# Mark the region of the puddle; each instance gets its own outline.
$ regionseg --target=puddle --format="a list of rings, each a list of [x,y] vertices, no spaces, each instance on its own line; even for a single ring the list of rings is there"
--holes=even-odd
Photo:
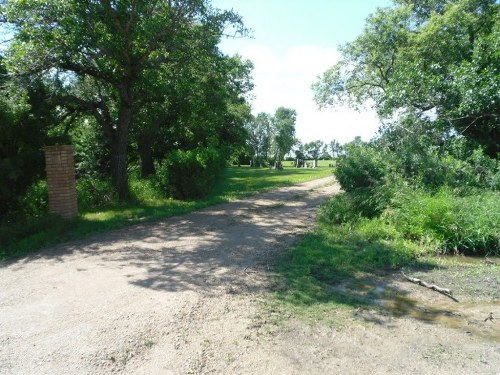
[[[492,257],[474,256],[452,255],[440,255],[437,259],[443,260],[447,263],[461,265],[491,265],[495,266],[496,265],[500,265],[500,257],[490,256]]]
[[[408,317],[428,323],[438,325],[443,327],[462,331],[467,335],[480,337],[490,341],[500,342],[500,301],[476,303],[460,303],[436,301],[431,304],[427,304],[406,295],[401,291],[391,288],[386,288],[382,286],[376,286],[375,291],[379,291],[376,302],[394,317]],[[493,321],[489,319],[491,313],[493,317]]]

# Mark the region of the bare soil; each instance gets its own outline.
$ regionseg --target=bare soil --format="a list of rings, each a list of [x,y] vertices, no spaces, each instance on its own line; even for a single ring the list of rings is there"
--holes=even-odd
[[[265,304],[272,298],[268,286],[273,273],[273,258],[288,248],[313,226],[316,210],[325,199],[339,190],[333,179],[323,179],[293,187],[281,189],[158,222],[141,224],[48,249],[36,255],[0,264],[0,374],[7,374],[325,374],[329,373],[350,374],[500,374],[500,305],[498,301],[498,274],[482,281],[491,288],[484,296],[473,298],[471,291],[465,291],[460,304],[395,276],[381,282],[380,297],[381,309],[359,309],[339,312],[339,324],[317,323],[285,315],[276,324]],[[397,292],[401,298],[390,297]]]

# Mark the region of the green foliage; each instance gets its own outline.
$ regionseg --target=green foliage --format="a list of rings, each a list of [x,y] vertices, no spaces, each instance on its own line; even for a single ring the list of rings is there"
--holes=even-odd
[[[96,124],[94,119],[90,118],[81,118],[71,132],[72,139],[72,143],[74,147],[75,164],[77,175],[84,176],[109,176],[110,170],[110,162],[111,157],[109,148],[102,133],[102,129]]]
[[[253,166],[265,165],[268,161],[272,137],[272,119],[270,115],[266,113],[260,113],[254,117],[246,124],[248,134],[247,145],[252,156],[252,160]]]
[[[12,88],[9,92],[7,88],[11,82],[4,78],[6,72],[3,59],[0,55],[0,219],[10,211],[19,208],[19,200],[23,195],[28,187],[42,175],[44,170],[44,158],[42,147],[55,140],[48,136],[48,130],[56,121],[57,116],[54,112],[54,108],[47,103],[47,88],[40,80],[34,79],[29,89],[25,90],[18,88]]]
[[[248,135],[247,142],[248,152],[252,156],[252,166],[265,166],[284,159],[285,155],[289,152],[297,141],[295,138],[295,125],[297,113],[294,109],[282,107],[279,107],[275,112],[274,116],[263,112],[252,118],[246,125]]]
[[[382,152],[374,147],[367,144],[348,144],[346,147],[346,155],[338,159],[337,162],[335,174],[343,190],[350,192],[359,189],[371,189],[377,186],[383,181],[383,177],[389,172],[389,165],[388,154]]]
[[[156,176],[152,176],[145,178],[140,178],[136,175],[132,175],[130,181],[130,187],[131,195],[134,201],[142,203],[156,202],[159,200],[168,198],[165,191],[162,187],[159,180]]]
[[[46,215],[48,211],[48,188],[46,180],[38,180],[31,184],[27,189],[25,193],[20,200],[20,208],[17,214],[21,214],[24,217],[33,219],[42,217]]]
[[[215,184],[220,173],[224,165],[224,160],[219,151],[213,148],[200,148],[186,151],[178,150],[174,151],[168,154],[161,167],[163,169],[162,176],[165,176],[161,183],[167,190],[169,195],[177,199],[190,199],[199,198],[208,195]]]
[[[0,3],[1,18],[15,29],[14,40],[10,43],[7,56],[10,72],[17,77],[41,77],[50,84],[52,101],[56,102],[59,110],[66,118],[92,117],[102,130],[108,148],[112,181],[121,200],[128,200],[128,171],[129,151],[136,145],[144,166],[151,167],[154,142],[173,134],[177,136],[168,138],[182,148],[190,148],[243,143],[242,119],[240,107],[247,107],[244,96],[251,85],[247,78],[251,65],[223,55],[217,45],[226,28],[231,28],[235,34],[245,34],[241,17],[232,11],[223,11],[210,6],[209,1],[201,0],[166,1],[158,0],[134,2],[119,0],[112,3],[74,0],[27,1],[14,0]],[[162,156],[170,147],[159,142]]]
[[[474,149],[461,138],[449,138],[446,145],[433,145],[428,133],[423,132],[421,137],[395,137],[399,130],[392,128],[371,144],[353,143],[346,147],[346,155],[338,159],[335,173],[345,193],[332,198],[322,209],[322,219],[333,224],[357,225],[367,217],[377,221],[380,215],[406,239],[431,247],[444,253],[485,254],[498,254],[500,245],[499,241],[500,225],[497,211],[500,204],[498,191],[498,161],[490,158],[480,149]]]
[[[430,238],[437,243],[440,250],[445,253],[457,253],[477,255],[500,255],[500,218],[498,214],[498,207],[500,207],[500,192],[477,192],[473,195],[458,197],[449,189],[445,188],[434,194],[427,193],[421,190],[407,190],[405,194],[398,195],[393,202],[393,208],[386,211],[384,215],[405,237],[418,241],[423,241]]]
[[[358,221],[362,216],[358,202],[353,194],[344,193],[340,193],[334,196],[330,199],[321,207],[320,214],[321,220],[336,225]]]
[[[494,0],[417,1],[398,0],[395,7],[379,9],[367,19],[363,33],[354,40],[341,48],[342,59],[326,72],[313,86],[316,102],[321,106],[332,106],[343,104],[359,107],[371,100],[381,117],[390,120],[404,113],[416,116],[423,120],[432,118],[431,123],[462,135],[482,146],[490,157],[495,157],[500,150],[500,131],[498,125],[500,109],[500,76],[498,70],[500,63],[499,45],[500,37],[500,4]]]
[[[324,144],[322,141],[318,140],[314,141],[312,141],[308,143],[304,144],[303,149],[306,157],[307,157],[313,160],[318,160],[320,156],[321,152],[322,147],[323,148]]]
[[[77,190],[78,206],[80,211],[87,211],[106,206],[116,200],[116,194],[110,180],[105,178],[101,178],[90,175],[86,175],[77,179]]]
[[[328,146],[331,152],[332,157],[335,158],[339,156],[340,156],[343,151],[343,147],[342,146],[338,141],[334,139],[335,140],[330,141],[330,143],[326,146]]]
[[[273,120],[273,127],[274,133],[273,140],[273,144],[275,151],[275,160],[282,161],[284,157],[291,149],[296,142],[295,135],[295,125],[297,114],[295,110],[293,109],[283,107],[279,107],[276,111]]]

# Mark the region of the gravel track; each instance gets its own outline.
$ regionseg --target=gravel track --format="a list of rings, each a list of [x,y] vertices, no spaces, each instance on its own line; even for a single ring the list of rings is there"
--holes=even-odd
[[[387,316],[376,317],[377,324],[368,323],[371,312],[361,312],[366,318],[353,317],[350,325],[337,329],[320,324],[315,326],[291,318],[284,326],[268,325],[261,304],[269,297],[267,287],[276,254],[288,248],[313,226],[317,208],[326,199],[340,190],[331,177],[264,193],[251,197],[156,222],[137,225],[51,248],[32,256],[0,264],[0,374],[258,374],[395,373],[434,374],[438,373],[463,374],[477,373],[496,374],[500,365],[500,349],[496,343],[474,337],[466,337],[460,332],[407,319],[395,320]]]

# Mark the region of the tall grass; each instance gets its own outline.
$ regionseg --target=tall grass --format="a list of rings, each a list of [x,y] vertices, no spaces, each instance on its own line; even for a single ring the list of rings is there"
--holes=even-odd
[[[414,189],[409,191],[395,199],[394,208],[387,210],[384,215],[406,238],[421,241],[426,238],[432,238],[439,246],[440,251],[444,253],[459,253],[469,255],[500,255],[500,193],[491,191],[478,191],[475,195],[457,196],[448,188],[443,188],[435,194],[431,194],[422,190]]]

